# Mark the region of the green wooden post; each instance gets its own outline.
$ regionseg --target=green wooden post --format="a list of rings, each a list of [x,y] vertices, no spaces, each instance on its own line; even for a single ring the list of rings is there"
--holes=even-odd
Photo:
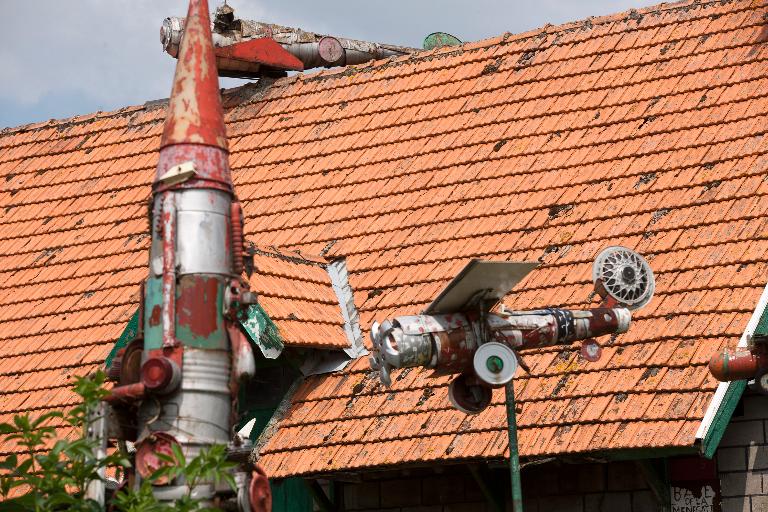
[[[514,388],[514,379],[505,385],[507,419],[508,425],[509,449],[510,454],[509,459],[513,512],[523,512],[523,505],[518,446],[515,403]]]

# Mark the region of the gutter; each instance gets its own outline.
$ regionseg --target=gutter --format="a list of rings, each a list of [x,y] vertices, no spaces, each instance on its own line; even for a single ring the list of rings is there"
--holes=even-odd
[[[726,428],[729,423],[734,410],[747,386],[747,381],[739,380],[740,381],[723,382],[719,384],[696,433],[696,438],[695,442],[699,447],[700,454],[707,458],[712,458],[719,445]],[[765,311],[768,304],[768,284],[767,284],[739,341],[737,347],[746,347],[749,340],[760,326],[760,331],[768,332],[765,328]]]

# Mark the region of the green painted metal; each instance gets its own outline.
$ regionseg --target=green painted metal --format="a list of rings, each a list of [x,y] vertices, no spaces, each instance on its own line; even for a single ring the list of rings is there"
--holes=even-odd
[[[147,280],[145,288],[144,343],[145,350],[154,350],[162,347],[162,324],[159,318],[159,313],[162,307],[162,278],[151,277]],[[188,325],[180,324],[178,320],[179,314],[175,315],[176,319],[175,337],[182,345],[195,348],[226,350],[228,346],[228,338],[223,320],[223,313],[219,313],[219,321],[215,330],[206,336],[202,336],[193,332]],[[224,292],[227,284],[220,279],[217,284],[218,291],[216,295],[216,311],[222,312]],[[183,307],[179,299],[182,286],[176,286],[176,302],[177,308]],[[205,294],[202,299],[208,299]]]
[[[730,421],[733,413],[740,400],[747,386],[746,380],[728,382],[726,392],[703,440],[702,441],[700,450],[702,455],[707,458],[712,458],[716,451]],[[763,309],[759,320],[754,332],[754,336],[768,336],[768,309]]]
[[[428,50],[433,50],[431,49],[447,46],[458,46],[463,44],[461,40],[450,34],[443,32],[436,32],[428,35],[423,42],[423,49]]]
[[[754,334],[760,336],[768,336],[768,310],[764,310],[761,315],[761,317],[755,329]]]
[[[105,361],[105,368],[110,368],[112,361],[119,350],[123,348],[131,341],[135,338],[138,332],[139,310],[137,309],[134,313],[123,331],[107,357]]]
[[[709,458],[713,457],[729,423],[733,413],[745,390],[747,385],[747,381],[742,380],[729,382],[726,392],[701,444],[701,452],[704,457]]]
[[[277,327],[260,305],[256,304],[250,306],[247,311],[246,318],[241,321],[241,325],[250,339],[260,350],[264,357],[271,359],[276,359],[282,352],[284,348],[284,343],[280,335]]]
[[[144,317],[144,346],[145,350],[157,349],[162,347],[162,326],[160,320],[153,320],[153,315],[157,315],[155,308],[162,308],[162,278],[151,277],[145,282]]]
[[[206,349],[229,350],[229,340],[224,321],[223,308],[223,300],[227,286],[226,280],[220,278],[193,276],[182,276],[176,288],[176,306],[177,310],[175,335],[178,342],[187,347]],[[213,311],[217,312],[217,319],[215,329],[211,332],[204,335],[196,333],[192,327],[184,322],[177,321],[183,317],[183,309],[182,296],[184,292],[185,281],[206,280],[210,281],[216,278],[216,292],[207,291],[197,292],[197,300],[202,299],[202,303],[207,303],[204,311],[210,311],[207,306],[213,302]],[[194,317],[190,316],[190,323]]]
[[[312,495],[305,484],[304,479],[296,477],[297,478],[289,478],[279,481],[271,481],[272,498],[272,512],[312,512],[314,508]]]
[[[509,447],[509,460],[511,485],[512,507],[513,512],[523,512],[523,504],[519,457],[516,418],[514,387],[514,378],[505,386],[506,398],[506,407],[508,427]]]

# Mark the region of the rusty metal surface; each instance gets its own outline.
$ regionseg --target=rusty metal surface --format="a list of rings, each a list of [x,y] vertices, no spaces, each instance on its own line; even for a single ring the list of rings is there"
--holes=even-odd
[[[145,387],[143,383],[139,382],[138,383],[128,384],[114,387],[110,392],[110,394],[105,397],[105,401],[110,402],[132,401],[143,398],[145,394]]]
[[[219,96],[218,77],[215,64],[215,56],[211,42],[211,33],[210,22],[206,0],[190,0],[188,15],[185,21],[183,41],[180,47],[169,107],[161,143],[161,148],[175,144],[186,143],[203,144],[227,150],[227,142],[224,128],[222,108]]]
[[[221,13],[217,10],[217,17],[212,24],[214,45],[216,49],[216,55],[221,58],[218,62],[220,71],[254,71],[253,67],[245,66],[241,63],[250,58],[265,65],[281,69],[298,69],[295,62],[291,65],[277,52],[270,52],[267,46],[256,52],[257,47],[241,46],[245,42],[262,39],[272,40],[297,59],[303,69],[351,65],[410,54],[418,50],[413,48],[338,37],[310,32],[296,28],[250,20],[236,19],[232,12]],[[160,32],[161,43],[165,51],[175,58],[179,53],[179,45],[184,31],[189,29],[184,18],[170,17],[164,20]],[[220,51],[228,47],[234,48],[227,52]],[[241,55],[235,57],[235,52]]]
[[[758,376],[758,374],[768,372],[768,355],[763,347],[753,347],[749,349],[745,348],[739,348],[733,349],[727,348],[713,355],[709,362],[709,369],[711,374],[719,381],[723,382],[752,379]]]
[[[106,399],[120,407],[122,415],[129,423],[124,439],[137,435],[137,485],[159,465],[158,453],[168,454],[171,446],[177,444],[187,457],[193,457],[208,446],[233,442],[234,411],[239,382],[254,375],[255,364],[250,345],[234,323],[255,299],[244,277],[243,214],[233,190],[206,0],[190,0],[186,31],[180,41],[179,57],[161,143],[151,202],[149,275],[142,289],[142,333],[131,353],[126,349],[117,357],[111,373],[119,383]],[[161,501],[170,502],[191,491],[182,479],[156,482],[152,490]],[[193,491],[211,506],[216,496],[238,501],[231,492],[218,489],[213,481],[200,481]]]
[[[479,414],[490,402],[490,389],[508,384],[514,377],[518,366],[531,373],[518,350],[540,348],[582,341],[582,354],[587,361],[597,361],[603,352],[595,337],[628,332],[631,321],[630,308],[640,308],[652,298],[655,284],[652,270],[643,257],[629,249],[615,245],[601,252],[595,263],[595,293],[603,298],[602,307],[587,309],[544,308],[527,311],[509,311],[502,303],[497,310],[491,311],[536,265],[523,263],[470,261],[428,307],[423,315],[403,316],[371,325],[373,351],[369,358],[370,366],[379,372],[379,379],[387,387],[392,385],[391,370],[396,369],[421,367],[434,369],[436,374],[460,374],[450,385],[449,398],[455,407],[468,414]],[[610,304],[623,307],[606,307]]]
[[[162,205],[161,215],[162,237],[162,287],[161,310],[162,342],[163,348],[172,348],[176,345],[175,330],[176,270],[176,221],[175,198],[174,193],[166,192],[157,199]]]
[[[441,373],[461,373],[471,368],[474,354],[482,339],[501,343],[513,349],[526,349],[570,343],[610,334],[627,332],[631,317],[628,310],[621,308],[596,308],[588,310],[569,310],[553,308],[526,312],[508,312],[487,314],[482,317],[474,312],[439,315],[422,315],[398,317],[374,326],[371,333],[374,349],[371,361],[376,369],[384,369],[382,375],[386,375],[388,368],[426,367],[433,368]]]
[[[272,499],[270,483],[266,474],[260,465],[256,464],[252,475],[248,490],[250,506],[252,512],[270,512],[272,509]]]
[[[279,44],[270,38],[259,38],[261,39],[246,40],[215,49],[217,66],[221,75],[221,70],[249,72],[257,72],[262,65],[284,70],[303,71],[304,67],[303,63]]]

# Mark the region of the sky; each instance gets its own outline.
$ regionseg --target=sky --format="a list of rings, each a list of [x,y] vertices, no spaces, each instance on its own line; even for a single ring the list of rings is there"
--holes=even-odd
[[[4,21],[0,35],[0,128],[93,112],[110,110],[168,97],[176,60],[163,52],[159,40],[159,29],[165,16],[185,16],[187,0],[0,0],[0,20]],[[382,2],[327,0],[228,0],[237,17],[294,26],[313,32],[419,48],[425,36],[436,31],[449,32],[465,42],[533,29],[549,23],[555,24],[652,5],[658,1],[638,0],[388,0]],[[240,86],[244,81],[222,78],[222,87]],[[209,0],[211,10],[219,5],[221,0]]]

